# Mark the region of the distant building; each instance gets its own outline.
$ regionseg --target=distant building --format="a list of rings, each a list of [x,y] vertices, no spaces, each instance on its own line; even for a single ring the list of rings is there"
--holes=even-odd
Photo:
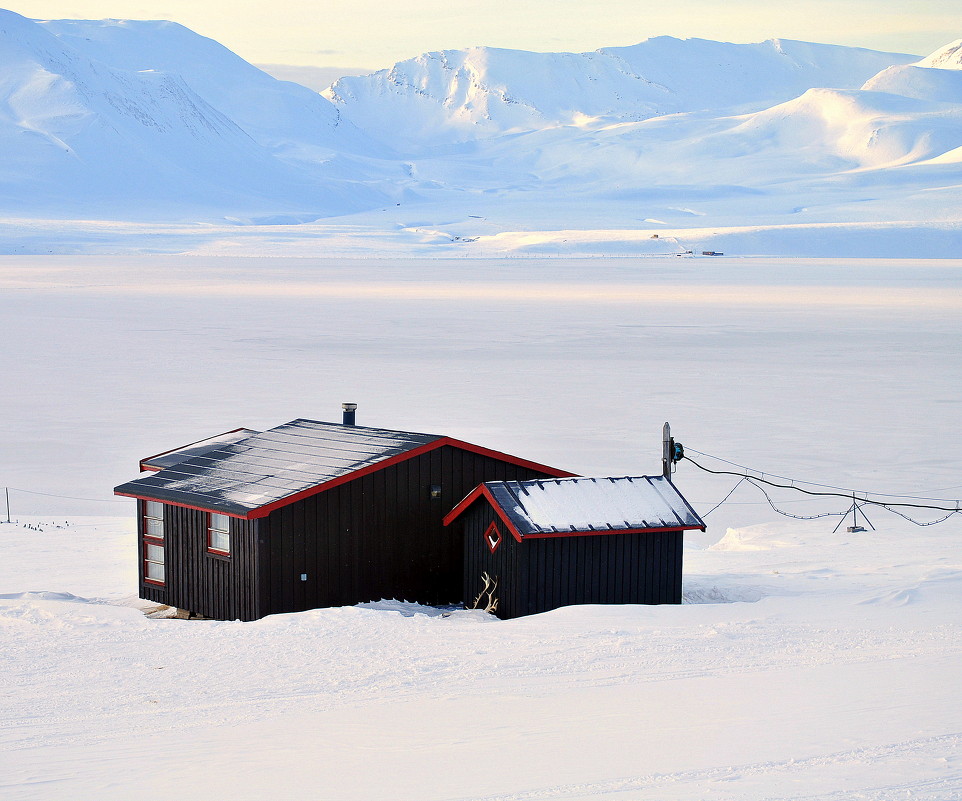
[[[681,603],[682,594],[683,531],[705,529],[704,523],[667,477],[644,477],[574,478],[494,481],[481,484],[444,517],[445,526],[457,524],[463,532],[464,545],[463,580],[465,606],[489,609],[503,619],[542,612],[572,604],[654,604]]]

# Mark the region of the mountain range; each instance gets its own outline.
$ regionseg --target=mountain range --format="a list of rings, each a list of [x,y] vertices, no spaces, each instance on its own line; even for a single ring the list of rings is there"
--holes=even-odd
[[[143,221],[220,225],[287,223],[311,233],[334,223],[432,249],[485,240],[492,249],[538,250],[543,244],[585,240],[585,230],[619,253],[683,247],[678,231],[718,229],[787,230],[890,226],[915,230],[918,239],[940,230],[936,255],[949,255],[961,241],[958,212],[962,179],[962,39],[923,57],[777,39],[753,45],[664,37],[588,53],[535,53],[482,47],[426,53],[371,75],[343,77],[322,93],[271,77],[223,47],[173,22],[34,20],[0,10],[0,210],[4,218]]]

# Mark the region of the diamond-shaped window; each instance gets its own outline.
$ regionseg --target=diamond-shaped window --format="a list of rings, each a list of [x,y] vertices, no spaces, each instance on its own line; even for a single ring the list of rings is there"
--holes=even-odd
[[[488,528],[486,530],[484,535],[485,541],[491,553],[495,552],[501,543],[502,537],[501,533],[495,521],[492,521]]]

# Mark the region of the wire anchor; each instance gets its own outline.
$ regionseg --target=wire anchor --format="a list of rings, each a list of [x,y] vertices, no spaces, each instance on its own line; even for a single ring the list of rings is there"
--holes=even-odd
[[[859,525],[858,516],[860,510],[865,521],[872,530],[876,530],[862,508],[866,502],[859,504],[853,491],[852,496],[852,505],[846,511],[833,531],[833,533],[836,533],[850,512],[852,515],[853,521],[853,525],[846,527],[847,532],[854,533],[864,532],[868,530],[863,526]]]

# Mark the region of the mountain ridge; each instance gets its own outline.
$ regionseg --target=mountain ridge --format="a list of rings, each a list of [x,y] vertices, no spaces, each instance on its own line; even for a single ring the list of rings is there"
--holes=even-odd
[[[4,151],[0,203],[18,211],[47,209],[61,214],[80,203],[88,214],[170,214],[173,208],[192,214],[229,207],[239,210],[265,208],[316,210],[318,215],[372,206],[386,197],[360,163],[348,168],[339,163],[351,150],[326,146],[307,125],[289,127],[290,141],[272,135],[268,125],[256,128],[213,90],[205,97],[194,89],[198,77],[151,67],[131,69],[122,48],[114,48],[115,58],[104,61],[85,52],[81,46],[96,48],[85,36],[57,36],[57,31],[105,29],[105,23],[35,23],[7,10],[0,12],[0,141]],[[196,35],[173,23],[140,24],[162,40],[165,30],[192,40]],[[336,120],[339,116],[326,100],[298,86],[296,93],[311,97]],[[291,87],[264,75],[265,85],[277,84],[282,102]],[[264,99],[248,101],[249,108]],[[262,114],[267,120],[274,109]]]
[[[450,144],[559,125],[581,126],[599,122],[635,122],[666,114],[723,109],[754,110],[787,100],[812,87],[855,88],[884,67],[915,61],[919,57],[779,39],[745,45],[657,36],[630,47],[604,48],[588,53],[539,53],[483,47],[425,53],[370,75],[343,77],[323,93],[360,127],[375,133],[380,127],[410,146]]]
[[[643,230],[654,245],[625,233],[624,251],[676,248],[656,232],[694,230],[765,230],[765,236],[739,234],[737,241],[767,248],[781,236],[798,248],[804,236],[822,235],[835,244],[859,230],[894,233],[918,224],[919,249],[929,253],[953,240],[962,202],[962,39],[923,57],[783,39],[745,45],[658,36],[630,47],[551,55],[483,47],[421,55],[369,76],[344,78],[330,90],[336,104],[303,86],[276,80],[215,42],[172,22],[35,21],[5,10],[0,15],[0,209],[8,219],[156,220],[215,226],[287,226],[291,231],[276,241],[318,237],[318,226],[329,225],[336,241],[470,251],[469,243],[528,250],[569,241],[612,243],[617,231]],[[16,226],[4,225],[4,237],[16,239]],[[526,237],[524,231],[563,232]],[[39,233],[29,247],[44,247]],[[94,238],[110,236],[102,226]]]

